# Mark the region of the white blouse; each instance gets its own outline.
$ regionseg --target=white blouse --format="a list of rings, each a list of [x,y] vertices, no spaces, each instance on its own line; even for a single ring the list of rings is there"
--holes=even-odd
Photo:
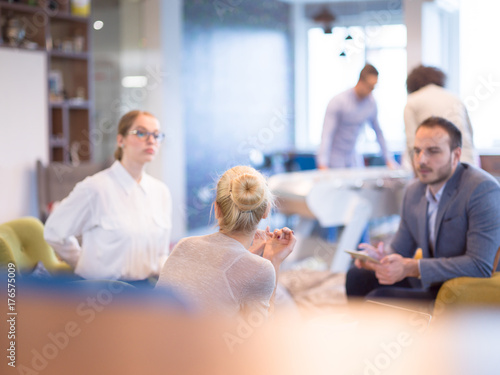
[[[108,279],[139,280],[158,275],[168,255],[171,230],[171,198],[169,190],[165,184],[144,173],[138,184],[118,160],[111,167],[92,176],[77,184],[68,197],[64,199],[49,217],[45,225],[44,238],[54,249],[59,256],[75,268],[75,273],[86,279]],[[81,236],[81,248],[76,237]]]

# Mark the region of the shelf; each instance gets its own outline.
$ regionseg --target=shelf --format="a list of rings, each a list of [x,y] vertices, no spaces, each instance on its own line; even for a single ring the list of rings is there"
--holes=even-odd
[[[57,51],[53,50],[48,52],[49,56],[50,56],[54,58],[68,59],[83,60],[88,60],[89,57],[89,53],[87,52],[75,53],[77,52],[69,52]]]
[[[21,50],[25,51],[40,52],[45,52],[46,50],[42,47],[32,48],[28,48],[21,46],[13,46],[7,43],[0,43],[0,48],[5,48]]]
[[[52,147],[58,147],[63,148],[67,146],[67,142],[65,139],[57,138],[52,138],[49,140],[51,148]]]
[[[76,16],[69,14],[60,13],[52,16],[51,17],[52,19],[57,20],[75,22],[86,23],[90,20],[89,19],[88,17]]]
[[[49,106],[52,108],[62,108],[66,106],[64,101],[49,101]]]
[[[70,110],[73,109],[88,109],[90,108],[90,104],[89,101],[73,102],[69,101],[67,105]]]
[[[90,108],[90,104],[87,100],[79,102],[73,102],[70,100],[66,100],[62,101],[55,101],[49,102],[50,107],[53,108],[59,108],[78,109],[88,109]]]
[[[67,156],[65,160],[65,155],[67,155],[67,151],[66,153],[64,147],[54,147],[52,148],[51,149],[51,161],[54,162],[67,163],[69,158]]]
[[[25,31],[25,40],[36,43],[40,47],[46,48],[46,34],[45,30],[48,23],[49,19],[44,8],[33,5],[28,5],[25,3],[8,3],[0,0],[0,13],[2,17],[2,22],[4,23],[0,31],[4,39],[4,43],[8,43],[8,39],[6,36],[10,27],[9,23],[11,22],[15,23],[12,27],[18,28],[22,27]],[[31,48],[21,47],[20,48],[28,50]]]
[[[38,5],[30,5],[23,3],[11,3],[4,1],[0,0],[0,8],[17,12],[29,13],[32,14],[39,13],[56,20],[62,20],[72,22],[88,23],[89,17],[85,17],[72,15],[68,9],[61,8],[52,10],[42,6]]]
[[[35,5],[28,5],[32,0],[23,0],[13,3],[0,0],[0,11],[1,21],[13,26],[24,25],[26,32],[25,45],[32,44],[33,48],[11,45],[6,37],[8,28],[4,24],[0,30],[0,48],[23,51],[43,52],[47,62],[47,89],[49,126],[48,143],[50,161],[70,162],[70,152],[78,152],[79,160],[93,160],[93,145],[90,138],[90,132],[93,127],[93,118],[92,66],[90,16],[72,15],[71,10],[71,2],[67,0],[38,0]],[[70,99],[56,100],[63,97]],[[85,100],[74,99],[78,97]]]
[[[62,78],[62,84],[57,91],[53,91],[54,94],[62,94],[61,98],[65,98],[65,102],[73,98],[78,98],[89,99],[89,76],[88,71],[90,62],[87,60],[74,59],[50,58],[49,61],[50,67],[50,71],[59,71],[58,75]]]
[[[4,1],[0,1],[0,8],[21,12],[34,14],[35,13],[40,12],[45,14],[46,10],[39,6],[35,5],[30,5],[19,3],[9,3]]]

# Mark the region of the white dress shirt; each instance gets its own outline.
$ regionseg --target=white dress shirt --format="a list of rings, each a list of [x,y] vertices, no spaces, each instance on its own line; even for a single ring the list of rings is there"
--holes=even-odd
[[[75,273],[86,279],[108,279],[139,280],[158,275],[168,255],[171,229],[171,195],[165,184],[144,173],[139,184],[117,160],[111,167],[92,176],[77,184],[68,197],[64,199],[46,221],[44,235],[46,240],[54,249],[59,256],[75,268]],[[81,236],[81,248],[75,236]]]
[[[360,167],[364,166],[362,155],[356,153],[356,143],[362,128],[365,123],[369,123],[375,131],[377,139],[380,145],[382,155],[387,162],[389,156],[386,144],[377,116],[377,106],[374,98],[371,94],[362,99],[359,99],[354,89],[352,88],[339,94],[330,100],[325,115],[321,142],[317,157],[317,164],[331,168],[345,168]]]
[[[426,198],[428,202],[427,213],[428,224],[429,242],[429,247],[432,253],[434,253],[435,235],[436,220],[439,203],[445,187],[447,183],[445,183],[438,192],[434,196],[428,185],[426,191]]]

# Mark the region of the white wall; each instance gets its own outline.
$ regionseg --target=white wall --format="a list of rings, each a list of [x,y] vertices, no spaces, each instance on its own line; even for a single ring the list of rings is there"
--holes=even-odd
[[[100,30],[92,29],[91,36],[92,40],[93,70],[95,78],[94,89],[95,128],[91,131],[94,147],[93,161],[101,163],[111,159],[116,147],[116,141],[117,125],[122,114],[119,107],[116,103],[120,98],[120,42],[121,38],[120,31],[120,13],[117,9],[116,4],[109,2],[102,2],[94,1],[92,5],[92,20],[102,20],[105,26]]]
[[[403,0],[403,5],[405,18],[405,22],[407,29],[407,63],[408,71],[412,70],[413,68],[422,63],[422,51],[423,47],[422,42],[422,7],[424,3],[432,0]]]
[[[166,183],[171,192],[173,200],[173,217],[172,240],[176,241],[186,235],[186,171],[181,83],[182,77],[181,57],[182,53],[182,16],[183,0],[162,1],[158,0],[147,0],[140,2],[132,2],[122,1],[120,8],[121,30],[121,70],[123,75],[145,75],[148,79],[148,86],[138,89],[122,89],[122,104],[128,104],[130,97],[137,107],[151,112],[159,119],[162,131],[167,135],[162,145],[160,154],[147,168],[148,173]]]
[[[496,153],[500,145],[500,118],[497,105],[500,101],[500,51],[498,47],[498,35],[500,35],[500,24],[498,20],[498,13],[500,9],[500,3],[487,0],[461,0],[460,13],[460,94],[469,111],[470,118],[474,129],[474,141],[477,148],[497,148]]]
[[[303,150],[311,147],[309,138],[307,98],[308,52],[308,45],[307,41],[308,25],[305,15],[304,8],[304,4],[294,3],[291,8],[292,17],[291,18],[294,44],[294,93],[295,103],[295,144],[297,148]]]
[[[161,37],[159,41],[161,46],[160,51],[161,68],[164,75],[162,82],[162,96],[155,103],[162,122],[165,126],[167,138],[163,146],[160,171],[163,179],[170,188],[174,200],[173,213],[173,226],[172,235],[173,239],[179,239],[185,236],[187,223],[186,208],[187,199],[185,134],[183,118],[182,91],[182,22],[183,0],[160,1],[158,16],[158,28],[154,30],[148,29],[148,34],[157,32]],[[156,6],[149,9],[150,13],[156,10]]]
[[[48,142],[47,73],[46,56],[44,52],[14,50],[8,49],[0,49],[0,173],[2,179],[0,183],[0,223],[27,215],[38,216],[36,192],[36,160],[40,158],[44,164],[48,162]]]
[[[443,70],[447,76],[446,87],[454,93],[459,95],[459,9],[458,5],[454,5],[448,2],[440,1],[424,3],[422,9],[422,63],[425,65],[434,66]]]

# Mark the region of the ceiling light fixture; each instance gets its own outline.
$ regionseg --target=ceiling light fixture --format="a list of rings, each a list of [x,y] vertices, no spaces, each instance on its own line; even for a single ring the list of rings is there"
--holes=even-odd
[[[95,30],[99,30],[103,28],[104,24],[103,21],[99,20],[98,20],[94,22],[93,27]]]
[[[146,87],[148,82],[148,80],[146,76],[127,76],[123,77],[121,82],[123,87],[128,88],[139,88]]]
[[[333,24],[336,18],[335,15],[331,13],[327,7],[325,7],[321,10],[322,11],[312,18],[317,23],[318,23],[322,24],[323,30],[325,34],[332,34]]]

